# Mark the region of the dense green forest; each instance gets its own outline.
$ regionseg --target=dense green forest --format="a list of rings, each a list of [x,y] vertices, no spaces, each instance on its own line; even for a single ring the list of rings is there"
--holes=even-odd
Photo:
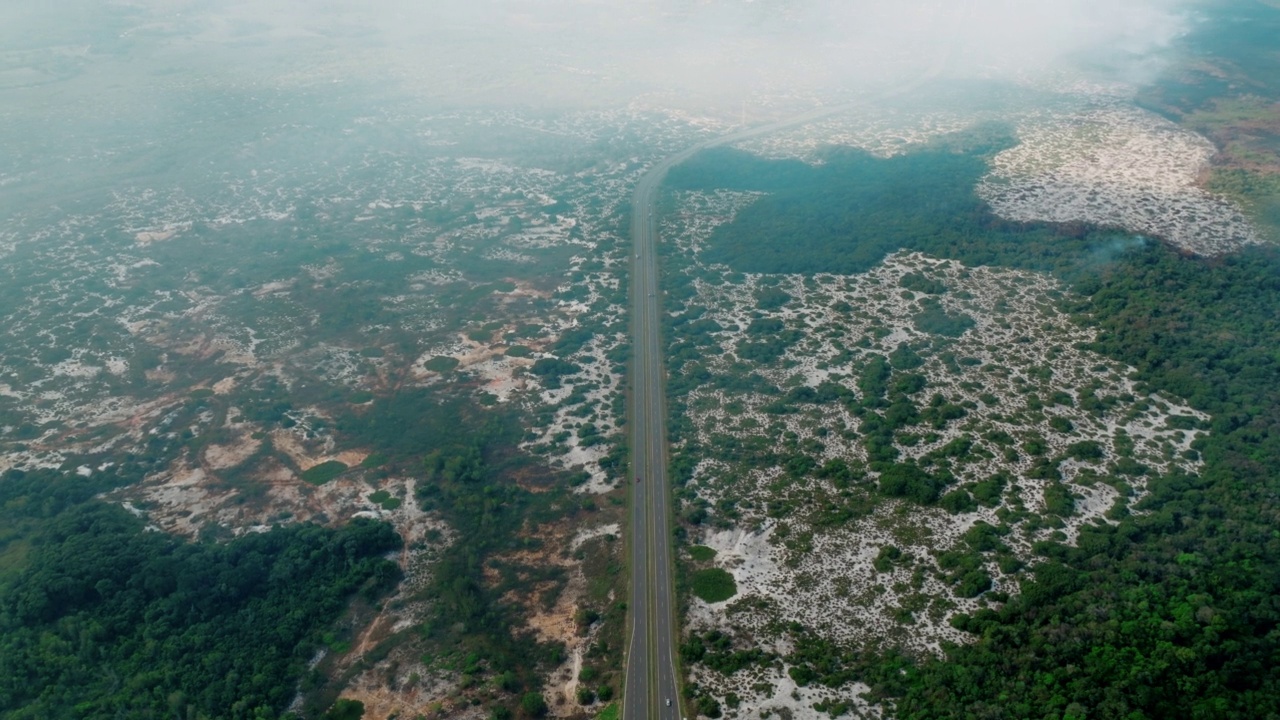
[[[971,194],[977,157],[943,144],[913,161],[879,160],[860,154],[838,154],[823,167],[809,169],[725,151],[697,157],[688,173],[672,173],[675,187],[783,188],[757,202],[716,233],[704,259],[728,263],[735,270],[766,272],[859,271],[900,246],[972,265],[991,264],[1052,272],[1077,291],[1069,310],[1100,333],[1092,349],[1136,367],[1143,388],[1176,394],[1213,417],[1211,433],[1200,449],[1206,463],[1201,475],[1153,477],[1138,512],[1116,524],[1087,528],[1075,546],[1044,542],[1037,549],[1044,558],[1006,606],[959,618],[958,627],[974,635],[975,643],[948,648],[940,661],[868,654],[823,643],[796,626],[796,651],[788,659],[797,681],[838,685],[861,678],[903,718],[1280,718],[1280,414],[1280,253],[1268,246],[1213,259],[1184,256],[1160,243],[1088,226],[1010,223],[993,217]],[[894,198],[902,167],[940,172],[927,182],[951,220],[917,218],[915,195]],[[817,188],[847,188],[858,201],[835,206]],[[886,169],[884,193],[873,190],[876,166]],[[674,296],[681,296],[689,277],[672,274]],[[723,181],[711,171],[724,160]]]
[[[711,148],[670,171],[667,181],[671,189],[686,190],[721,188],[769,193],[742,210],[732,222],[717,227],[701,260],[708,263],[722,263],[737,271],[757,273],[854,273],[866,271],[890,252],[952,244],[985,245],[991,242],[1018,242],[1055,234],[1049,229],[1005,222],[992,215],[975,193],[975,185],[987,170],[987,158],[1015,143],[1011,134],[1002,127],[992,126],[942,138],[924,150],[884,159],[856,149],[829,149],[816,167],[795,160],[768,160],[731,148]]]
[[[143,522],[122,508],[93,500],[94,495],[121,480],[108,473],[89,479],[53,471],[9,472],[0,481],[0,525],[21,530],[3,536],[6,564],[0,577],[0,713],[9,718],[198,718],[275,718],[289,703],[324,630],[346,609],[354,596],[371,603],[398,581],[399,567],[382,556],[400,545],[399,536],[386,524],[360,519],[337,531],[304,524],[246,536],[227,543],[190,543],[143,528]]]

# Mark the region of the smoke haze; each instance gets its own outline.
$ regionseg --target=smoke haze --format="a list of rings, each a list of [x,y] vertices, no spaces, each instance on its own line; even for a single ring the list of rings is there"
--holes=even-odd
[[[56,13],[37,4],[9,2],[0,11],[3,40],[11,49],[0,85],[14,88],[58,73],[55,67],[22,67],[31,51],[60,48],[62,65],[95,62],[119,76],[121,67],[161,66],[171,71],[195,71],[208,82],[258,85],[375,82],[449,105],[608,106],[655,94],[730,102],[765,97],[814,99],[918,76],[927,68],[945,66],[945,77],[1034,80],[1081,66],[1106,79],[1138,80],[1158,66],[1160,52],[1189,24],[1189,4],[1173,0],[958,0],[772,0],[489,0],[373,1],[234,0],[212,3],[183,0],[140,0],[110,4],[60,3]]]

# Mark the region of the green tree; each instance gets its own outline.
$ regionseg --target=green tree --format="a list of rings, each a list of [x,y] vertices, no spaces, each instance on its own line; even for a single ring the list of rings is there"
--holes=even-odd
[[[524,695],[521,700],[521,710],[526,717],[535,718],[539,718],[546,714],[547,710],[547,706],[543,695],[539,692],[529,692]]]

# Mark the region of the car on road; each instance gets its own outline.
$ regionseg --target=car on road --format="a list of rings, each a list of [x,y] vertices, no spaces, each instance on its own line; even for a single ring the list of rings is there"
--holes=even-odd
[[[671,699],[667,698],[665,702],[666,706],[669,707],[673,704],[672,703]]]
[[[655,293],[654,292],[650,292],[649,295],[649,297],[654,297],[655,295]]]
[[[637,484],[641,483],[641,477],[637,476],[635,480],[635,481]]]

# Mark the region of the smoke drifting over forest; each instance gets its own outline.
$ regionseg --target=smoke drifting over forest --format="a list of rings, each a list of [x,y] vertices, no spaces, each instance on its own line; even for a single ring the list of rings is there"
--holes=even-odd
[[[27,2],[0,9],[7,46],[62,45],[111,52],[119,59],[163,61],[174,69],[274,83],[372,81],[393,83],[447,104],[606,105],[654,93],[731,100],[763,95],[817,96],[916,77],[928,68],[945,67],[945,76],[1035,80],[1065,67],[1085,67],[1102,79],[1141,80],[1159,66],[1159,53],[1192,22],[1191,3],[1173,0],[955,0],[647,0],[413,0],[329,0],[230,0],[214,3],[185,0],[140,0],[103,5],[81,1],[79,12],[44,10]]]

